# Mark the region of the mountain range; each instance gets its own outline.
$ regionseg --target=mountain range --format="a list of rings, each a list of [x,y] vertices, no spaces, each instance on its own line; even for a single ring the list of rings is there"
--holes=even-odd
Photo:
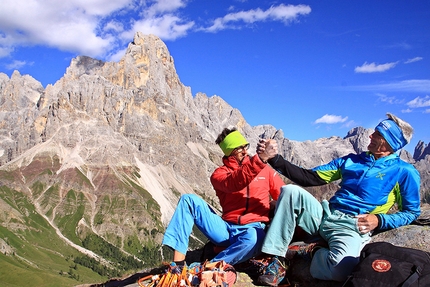
[[[250,154],[254,153],[258,138],[274,137],[277,141],[282,155],[295,164],[309,168],[329,161],[335,157],[366,150],[371,130],[356,126],[344,138],[334,137],[302,142],[286,139],[282,130],[270,125],[250,126],[239,110],[232,107],[219,96],[208,96],[203,93],[191,94],[191,88],[182,84],[175,70],[174,60],[163,42],[156,36],[137,33],[120,62],[105,62],[84,56],[80,56],[72,60],[63,77],[54,84],[46,87],[29,75],[21,75],[17,70],[10,77],[0,72],[0,216],[0,268],[5,271],[0,278],[8,286],[21,286],[30,279],[37,286],[69,286],[84,282],[95,282],[156,263],[162,257],[160,245],[164,230],[170,219],[181,194],[194,193],[202,197],[219,212],[219,205],[209,179],[214,169],[221,164],[222,153],[214,140],[224,127],[237,127],[251,143]],[[403,149],[399,155],[418,169],[422,177],[421,192],[423,204],[430,202],[430,145],[419,140],[413,155]],[[335,185],[324,189],[313,189],[314,195],[321,199],[328,197],[335,191]],[[199,247],[204,241],[197,232],[190,245]]]

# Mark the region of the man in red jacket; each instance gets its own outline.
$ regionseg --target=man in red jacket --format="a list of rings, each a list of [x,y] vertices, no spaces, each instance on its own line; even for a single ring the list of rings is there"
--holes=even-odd
[[[269,220],[270,207],[278,199],[281,187],[285,184],[278,174],[257,155],[252,156],[248,155],[249,142],[235,129],[226,129],[217,137],[216,142],[224,152],[223,166],[217,168],[213,173],[210,179],[222,206],[222,216],[217,215],[204,200],[193,194],[188,194],[181,196],[177,207],[164,235],[162,244],[168,246],[174,250],[174,262],[179,265],[183,265],[188,246],[190,234],[194,225],[214,244],[224,248],[212,261],[218,261],[223,260],[232,265],[245,261],[259,254],[265,234],[265,228]]]

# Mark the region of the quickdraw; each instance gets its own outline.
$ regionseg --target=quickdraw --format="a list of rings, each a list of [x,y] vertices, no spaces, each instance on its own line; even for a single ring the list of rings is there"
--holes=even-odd
[[[186,271],[188,271],[187,266],[184,266],[181,273],[174,272],[171,265],[168,270],[165,274],[161,275],[149,275],[139,279],[137,283],[141,287],[191,287],[190,279],[188,278],[191,274]]]
[[[230,285],[228,282],[228,277],[225,271],[232,271],[236,275],[234,268],[223,261],[218,262],[206,262],[202,264],[194,263],[189,266],[183,266],[182,270],[174,263],[170,265],[164,274],[149,275],[139,279],[137,283],[141,287],[214,287],[218,286],[225,287],[233,286],[236,276],[234,274],[234,280],[230,280]]]
[[[160,279],[159,275],[149,275],[139,279],[138,282],[137,282],[140,287],[151,287],[156,285],[155,283]]]

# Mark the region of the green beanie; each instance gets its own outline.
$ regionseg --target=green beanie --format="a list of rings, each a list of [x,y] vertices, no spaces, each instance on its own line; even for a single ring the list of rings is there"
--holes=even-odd
[[[237,131],[233,131],[224,138],[224,139],[219,145],[223,152],[226,156],[230,156],[231,153],[235,148],[248,144],[247,140]]]

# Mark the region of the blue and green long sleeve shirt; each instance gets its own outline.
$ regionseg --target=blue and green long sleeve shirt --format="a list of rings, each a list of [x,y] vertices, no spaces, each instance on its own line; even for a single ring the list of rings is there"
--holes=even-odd
[[[418,171],[410,164],[404,161],[395,153],[377,160],[369,151],[358,154],[351,154],[335,159],[328,163],[311,169],[305,169],[292,164],[279,155],[269,161],[273,168],[301,186],[317,186],[340,180],[340,188],[329,201],[331,210],[338,210],[347,214],[354,215],[371,213],[378,215],[380,230],[390,229],[409,224],[420,215],[420,177]],[[392,213],[386,213],[397,202],[399,211]]]

